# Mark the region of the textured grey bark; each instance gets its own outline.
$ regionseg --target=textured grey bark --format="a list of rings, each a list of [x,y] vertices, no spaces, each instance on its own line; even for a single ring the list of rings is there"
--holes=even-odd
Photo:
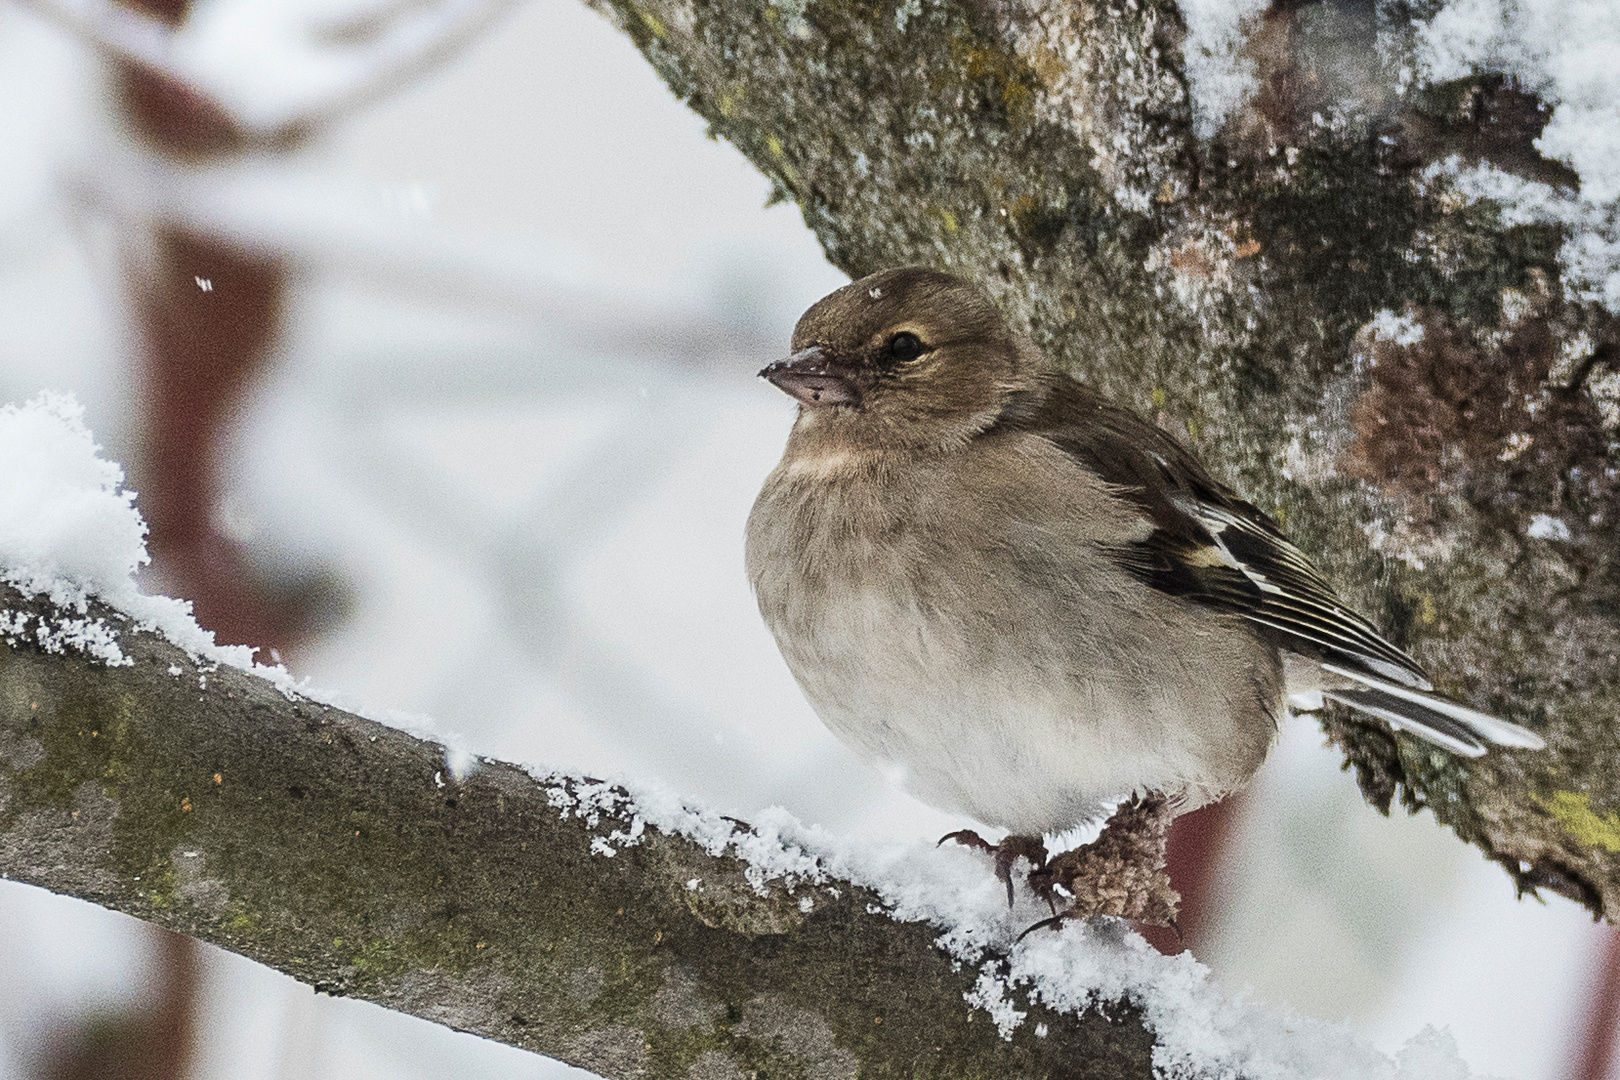
[[[799,204],[832,262],[853,276],[904,263],[927,263],[982,278],[1017,324],[1092,384],[1157,419],[1286,526],[1358,606],[1431,668],[1441,689],[1540,731],[1550,749],[1465,761],[1333,713],[1324,721],[1374,806],[1424,807],[1505,866],[1521,888],[1548,887],[1604,914],[1620,899],[1620,546],[1617,542],[1620,334],[1607,312],[1579,300],[1560,275],[1558,228],[1508,224],[1492,202],[1469,203],[1424,167],[1453,155],[1559,185],[1576,182],[1567,167],[1540,159],[1531,145],[1548,116],[1535,99],[1497,75],[1398,92],[1410,48],[1406,19],[1434,5],[1278,1],[1248,37],[1258,88],[1210,140],[1197,137],[1183,67],[1184,23],[1169,0],[589,0],[628,34],[673,89]],[[1423,327],[1422,339],[1401,345],[1372,333],[1371,319],[1386,308]],[[1561,519],[1569,535],[1537,540],[1527,534],[1537,513]]]
[[[934,929],[888,918],[872,892],[837,881],[757,896],[739,862],[654,830],[612,857],[592,853],[592,840],[632,826],[611,811],[592,819],[561,813],[549,788],[513,766],[487,761],[460,783],[446,769],[443,748],[336,709],[287,698],[268,683],[234,669],[201,670],[180,650],[108,612],[95,611],[118,629],[133,666],[111,668],[73,652],[45,653],[25,633],[0,646],[0,873],[189,934],[273,967],[329,994],[350,995],[566,1061],[615,1080],[899,1077],[1149,1078],[1153,1039],[1129,1004],[1079,1018],[1036,1006],[1010,1043],[962,997],[980,974],[934,947]],[[59,624],[61,614],[0,584],[0,612],[31,612]]]

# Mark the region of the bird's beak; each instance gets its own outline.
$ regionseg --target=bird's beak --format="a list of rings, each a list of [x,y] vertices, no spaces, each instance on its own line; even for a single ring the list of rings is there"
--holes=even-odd
[[[827,405],[859,403],[860,392],[847,377],[830,370],[830,354],[820,346],[811,346],[763,368],[758,374],[803,404],[811,407]]]

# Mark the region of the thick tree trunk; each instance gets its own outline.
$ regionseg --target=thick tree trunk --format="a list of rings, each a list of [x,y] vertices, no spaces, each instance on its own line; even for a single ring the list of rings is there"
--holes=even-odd
[[[1424,806],[1503,865],[1521,888],[1548,887],[1605,914],[1620,901],[1620,640],[1620,333],[1613,318],[1561,277],[1559,228],[1511,223],[1493,202],[1466,199],[1434,164],[1450,156],[1566,187],[1575,177],[1531,147],[1548,114],[1501,76],[1409,90],[1410,31],[1368,3],[1279,3],[1257,19],[1240,59],[1252,67],[1254,88],[1227,116],[1195,117],[1183,63],[1185,24],[1171,0],[779,0],[591,0],[631,37],[673,89],[799,204],[833,263],[853,275],[920,261],[982,278],[1016,323],[1083,377],[1174,431],[1290,530],[1358,606],[1432,668],[1437,686],[1543,733],[1550,749],[1466,761],[1334,714],[1325,720],[1374,806]]]
[[[0,873],[127,913],[242,954],[331,994],[351,995],[568,1062],[612,1079],[740,1080],[746,1077],[1150,1077],[1154,1039],[1134,1008],[1124,1002],[1080,1018],[1037,1006],[1009,1042],[986,1014],[963,1001],[981,971],[956,961],[933,943],[938,930],[886,915],[872,891],[834,880],[757,893],[734,856],[715,857],[694,841],[648,829],[639,842],[604,855],[604,837],[634,828],[624,811],[602,805],[601,786],[563,777],[539,781],[514,766],[486,761],[458,782],[445,764],[444,749],[391,728],[304,700],[233,668],[200,668],[182,651],[114,614],[93,611],[117,627],[130,666],[110,667],[72,652],[50,654],[28,642],[37,623],[0,646]],[[67,616],[0,584],[0,610],[41,615],[54,626]],[[569,812],[584,788],[598,788],[591,814]]]

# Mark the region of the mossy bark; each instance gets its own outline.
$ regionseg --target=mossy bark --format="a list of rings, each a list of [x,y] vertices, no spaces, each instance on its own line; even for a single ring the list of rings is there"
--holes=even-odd
[[[1409,87],[1412,4],[1279,2],[1252,23],[1243,54],[1254,88],[1211,137],[1199,137],[1184,71],[1184,23],[1172,0],[589,0],[629,35],[669,85],[797,203],[833,263],[853,276],[904,263],[935,264],[985,281],[1014,322],[1081,376],[1181,436],[1237,487],[1277,516],[1359,607],[1430,667],[1441,689],[1541,732],[1549,749],[1463,760],[1335,714],[1324,721],[1375,806],[1423,806],[1506,867],[1521,888],[1548,887],[1605,914],[1620,904],[1620,407],[1620,334],[1612,317],[1562,276],[1558,227],[1516,223],[1493,202],[1465,199],[1436,162],[1488,163],[1525,178],[1568,187],[1574,174],[1532,147],[1548,115],[1534,98],[1493,73],[1442,86]]]
[[[873,893],[838,880],[757,895],[736,858],[711,856],[690,840],[653,831],[608,858],[592,843],[633,823],[610,810],[584,817],[558,808],[583,781],[542,783],[511,765],[484,760],[463,781],[452,778],[441,747],[339,710],[287,697],[262,680],[230,668],[200,669],[182,651],[102,610],[134,664],[112,668],[71,651],[52,654],[22,640],[0,646],[0,873],[88,900],[245,955],[330,994],[355,996],[624,1080],[663,1077],[691,1080],[1003,1077],[1149,1078],[1153,1038],[1127,1003],[1079,1018],[1037,1006],[1010,1042],[963,997],[980,973],[937,950],[931,927],[890,919]],[[0,585],[0,610],[62,616]]]

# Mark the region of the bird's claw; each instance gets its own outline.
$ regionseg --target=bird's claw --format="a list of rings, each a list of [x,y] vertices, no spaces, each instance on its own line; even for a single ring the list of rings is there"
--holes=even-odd
[[[967,829],[951,832],[940,838],[935,847],[943,846],[947,841],[987,851],[994,851],[996,846],[984,840],[977,832]]]
[[[1071,916],[1068,912],[1056,914],[1049,918],[1038,921],[1021,932],[1015,942],[1021,942],[1030,935],[1042,929],[1056,929]]]
[[[1012,870],[1018,858],[1025,858],[1031,867],[1028,879],[1033,889],[1035,876],[1045,867],[1048,855],[1046,848],[1040,837],[1024,835],[1010,835],[997,844],[990,844],[972,830],[960,830],[943,836],[936,847],[950,841],[993,854],[996,877],[1006,886],[1009,908],[1015,903],[1015,889],[1012,879]]]
[[[1009,906],[1015,901],[1011,872],[1018,858],[1025,858],[1032,867],[1025,878],[1032,892],[1048,904],[1054,914],[1023,931],[1019,940],[1039,929],[1054,928],[1069,919],[1109,915],[1155,925],[1170,925],[1180,937],[1175,918],[1179,898],[1165,870],[1165,844],[1172,811],[1168,798],[1154,792],[1121,803],[1094,842],[1050,857],[1040,837],[1010,835],[997,844],[988,843],[971,830],[961,830],[943,838],[993,854],[996,875],[1007,887]],[[1065,906],[1059,906],[1059,891]]]

